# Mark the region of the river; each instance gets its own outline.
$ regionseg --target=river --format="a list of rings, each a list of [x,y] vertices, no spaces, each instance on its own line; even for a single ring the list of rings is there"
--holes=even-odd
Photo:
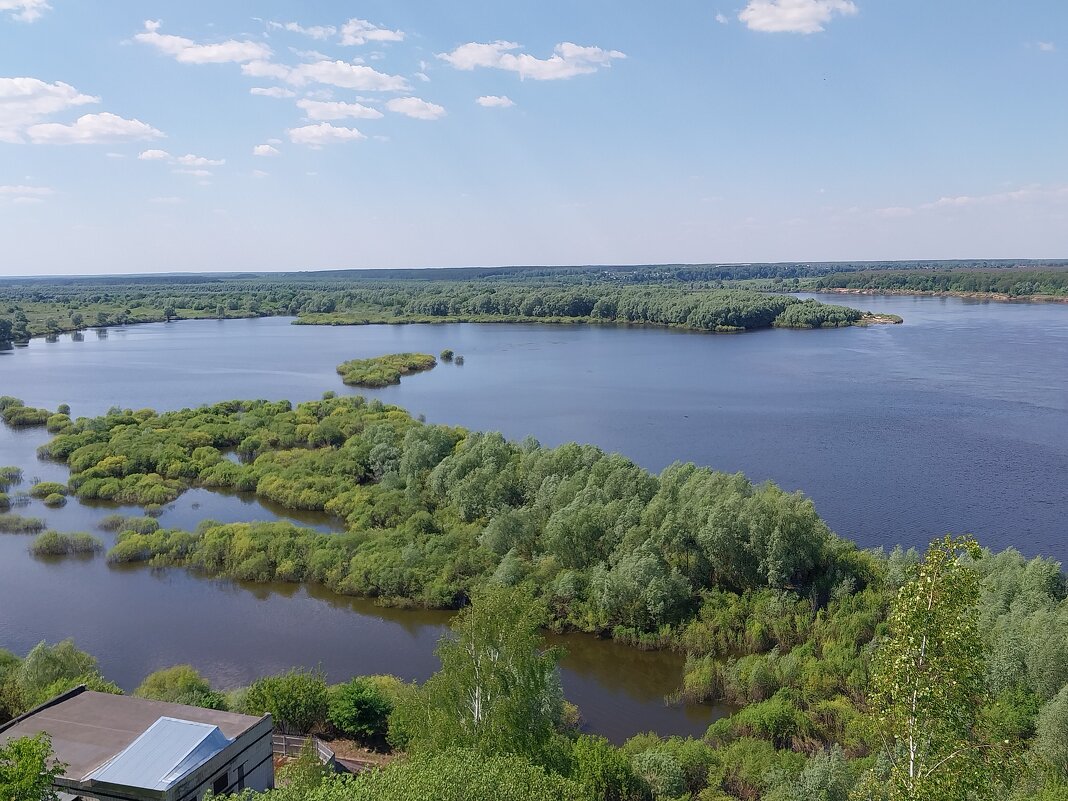
[[[363,391],[434,421],[537,438],[544,443],[592,442],[657,471],[678,458],[804,490],[833,529],[865,546],[917,545],[948,531],[975,533],[985,545],[1065,558],[1063,477],[1068,476],[1068,308],[1059,305],[976,302],[953,298],[860,297],[844,303],[904,317],[905,325],[820,331],[773,330],[722,336],[646,328],[488,324],[377,326],[338,328],[291,326],[288,319],[194,321],[116,328],[0,352],[0,391],[49,408],[69,402],[75,415],[97,415],[113,405],[170,409],[233,398],[313,399],[327,389],[346,393],[333,368],[343,360],[401,351],[437,352],[448,346],[466,358],[463,366],[446,364],[382,390]],[[310,588],[208,580],[179,570],[109,569],[103,560],[36,561],[26,553],[27,537],[0,534],[0,645],[23,654],[38,641],[70,637],[99,658],[105,675],[130,689],[149,671],[189,661],[224,688],[291,666],[321,664],[333,680],[370,672],[391,672],[408,679],[424,679],[437,667],[432,652],[448,617],[442,613],[391,611]],[[662,699],[681,679],[681,659],[675,654],[645,653],[584,637],[566,637],[563,679],[568,698],[578,703],[590,728],[618,740],[641,730],[698,734],[723,710],[710,706],[666,707]],[[163,525],[191,527],[204,518],[228,521],[288,518],[329,531],[335,524],[327,517],[288,512],[246,496],[196,490],[164,510]],[[28,477],[66,480],[65,468],[33,458],[43,432],[13,432],[0,426],[0,464],[20,464]],[[114,507],[73,502],[60,511],[36,503],[19,510],[65,530],[89,530]]]

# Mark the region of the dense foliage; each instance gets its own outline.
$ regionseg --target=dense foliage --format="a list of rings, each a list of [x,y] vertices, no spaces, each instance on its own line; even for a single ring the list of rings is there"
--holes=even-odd
[[[891,291],[949,293],[973,293],[1006,295],[1012,297],[1023,297],[1037,295],[1068,296],[1068,270],[1006,270],[998,271],[976,270],[923,270],[903,272],[893,271],[839,273],[812,280],[807,286],[818,288],[837,288],[886,292]]]
[[[438,363],[432,355],[413,353],[399,353],[365,359],[350,360],[338,365],[337,371],[346,385],[372,388],[386,386],[399,383],[401,376],[431,369]]]
[[[869,578],[870,559],[830,533],[805,497],[691,465],[674,465],[655,477],[624,458],[587,446],[540,447],[536,442],[512,443],[497,435],[423,424],[396,408],[360,398],[334,398],[292,406],[286,402],[233,402],[163,414],[115,410],[102,418],[80,419],[45,447],[47,454],[66,460],[72,469],[70,487],[77,496],[140,503],[167,503],[191,485],[249,490],[291,508],[324,510],[345,520],[347,535],[323,534],[283,523],[217,525],[206,521],[196,532],[123,530],[109,556],[112,561],[187,565],[212,573],[254,580],[313,581],[342,592],[441,607],[459,607],[485,581],[532,585],[548,602],[556,625],[636,639],[665,636],[692,617],[708,591],[790,591],[821,606],[841,587],[863,587]],[[238,464],[222,455],[233,448],[248,461]]]
[[[0,799],[7,801],[56,801],[60,797],[52,784],[53,779],[63,773],[65,767],[54,759],[49,735],[43,733],[32,737],[23,737],[0,743]]]

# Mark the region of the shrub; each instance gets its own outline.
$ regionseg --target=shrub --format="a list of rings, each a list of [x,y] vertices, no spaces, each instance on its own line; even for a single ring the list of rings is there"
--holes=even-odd
[[[283,674],[259,679],[249,687],[245,699],[245,707],[250,714],[271,714],[275,725],[284,733],[295,734],[306,734],[319,727],[326,721],[329,707],[327,687],[322,673],[318,671],[292,670]]]
[[[366,678],[355,678],[348,682],[333,688],[329,703],[328,720],[339,732],[347,736],[357,738],[377,738],[385,735],[389,717],[394,705],[387,699],[373,682]]]
[[[86,555],[98,553],[104,549],[101,541],[89,534],[83,533],[66,534],[51,530],[38,535],[30,547],[31,553],[35,556],[49,556]]]
[[[43,500],[44,505],[53,508],[58,508],[64,506],[66,502],[66,497],[59,493],[54,493],[45,497]]]
[[[133,693],[136,696],[148,699],[189,705],[212,709],[227,710],[226,697],[212,689],[208,681],[189,665],[179,665],[157,671],[149,675]]]
[[[51,495],[66,495],[68,491],[66,485],[56,482],[39,482],[30,488],[30,495],[36,498],[46,498]]]

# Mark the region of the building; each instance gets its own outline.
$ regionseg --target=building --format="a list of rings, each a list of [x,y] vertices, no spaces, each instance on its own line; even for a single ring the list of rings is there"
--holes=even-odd
[[[44,732],[50,735],[56,759],[67,766],[54,785],[65,797],[113,801],[200,801],[210,789],[216,796],[248,788],[261,791],[273,787],[272,726],[271,716],[256,717],[132,697],[92,692],[81,686],[0,727],[0,742]]]

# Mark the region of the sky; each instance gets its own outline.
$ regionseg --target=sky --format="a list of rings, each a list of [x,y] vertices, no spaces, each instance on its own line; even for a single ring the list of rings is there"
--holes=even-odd
[[[956,0],[681,0],[657,4],[627,0],[369,0],[365,2],[0,0],[0,275],[459,266],[1068,257],[1068,2],[1055,0],[997,3]]]

